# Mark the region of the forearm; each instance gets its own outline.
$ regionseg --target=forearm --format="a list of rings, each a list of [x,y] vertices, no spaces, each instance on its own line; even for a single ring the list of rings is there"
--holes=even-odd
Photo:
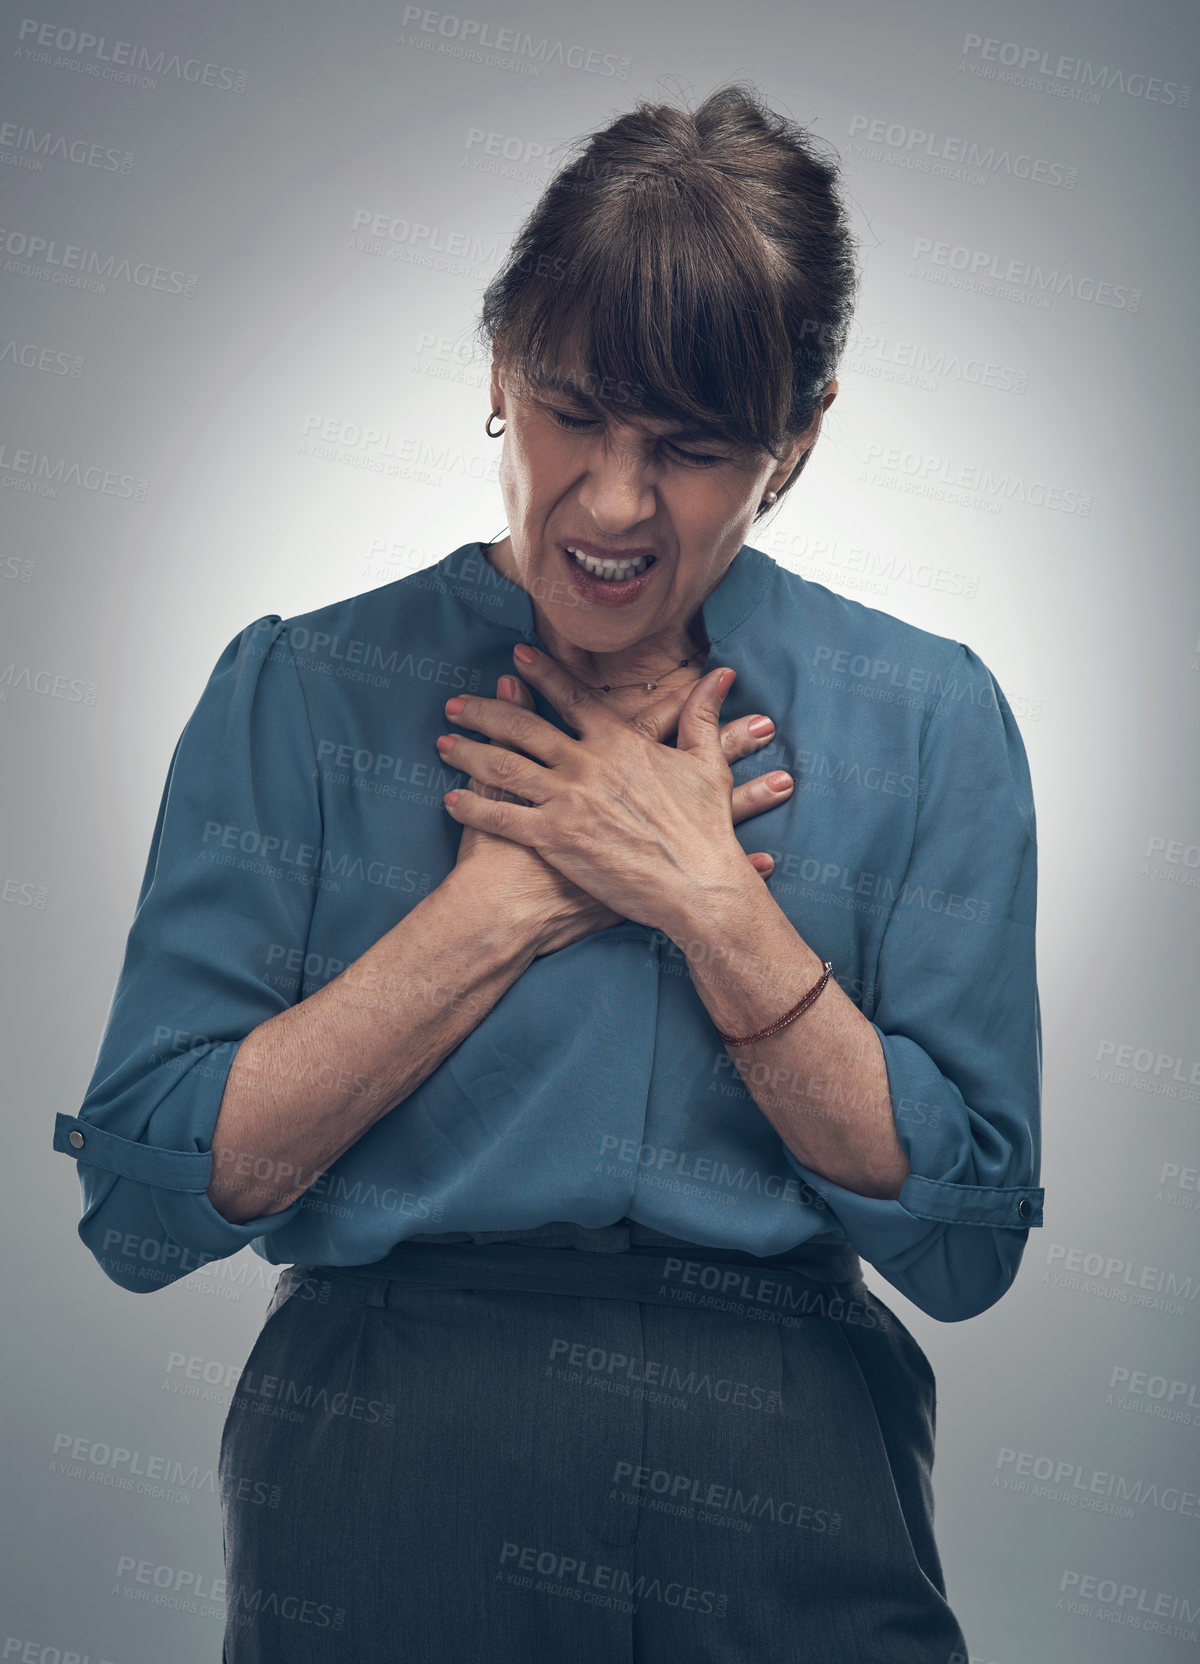
[[[414,1091],[476,1026],[540,952],[538,921],[483,898],[457,868],[401,921],[327,985],[253,1029],[241,1043],[231,1065],[212,1140],[213,1170],[207,1193],[217,1211],[234,1224],[285,1209],[380,1118]]]
[[[831,977],[815,1003],[793,1021],[762,1040],[727,1049],[742,1082],[795,1158],[836,1183],[865,1196],[894,1200],[911,1169],[896,1134],[885,1061],[877,1032]],[[747,883],[741,871],[731,870],[728,880],[691,895],[663,928],[685,956],[693,982],[719,1032],[739,1036],[755,1033],[785,1015],[823,975],[823,962],[802,938],[760,881]]]

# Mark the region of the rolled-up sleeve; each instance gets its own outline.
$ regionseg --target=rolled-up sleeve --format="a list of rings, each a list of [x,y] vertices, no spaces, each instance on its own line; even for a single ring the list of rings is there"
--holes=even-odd
[[[238,1225],[225,1220],[206,1195],[212,1172],[211,1141],[228,1074],[241,1041],[260,1024],[295,1002],[296,979],[279,974],[304,955],[323,840],[316,765],[304,698],[281,619],[272,614],[249,625],[225,648],[178,740],[170,763],[138,900],[89,1087],[77,1115],[57,1114],[52,1147],[77,1161],[83,1208],[78,1233],[112,1281],[134,1291],[152,1291],[287,1224],[301,1204]]]
[[[821,1196],[864,1258],[921,1310],[944,1322],[982,1313],[1005,1293],[1016,1275],[1030,1228],[1043,1224],[1040,1170],[1041,1027],[1035,963],[1036,829],[1029,769],[1015,718],[986,665],[961,644],[920,740],[920,800],[911,852],[880,941],[871,1015],[885,1058],[896,1132],[912,1170],[895,1201],[865,1197],[832,1182],[787,1153],[792,1165]]]

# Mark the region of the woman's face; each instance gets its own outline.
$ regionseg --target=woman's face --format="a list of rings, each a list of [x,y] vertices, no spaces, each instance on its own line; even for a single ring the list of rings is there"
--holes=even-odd
[[[491,382],[492,404],[505,421],[500,481],[512,545],[505,562],[554,631],[579,648],[599,653],[616,651],[648,638],[685,639],[686,626],[745,542],[763,494],[781,487],[816,437],[823,413],[836,395],[837,382],[829,383],[815,421],[779,463],[766,452],[739,449],[732,442],[640,416],[631,398],[627,417],[607,415],[588,395],[586,379],[577,366],[569,367],[551,388],[529,388],[494,359]],[[654,556],[646,571],[613,584],[587,573],[567,551],[568,545],[596,558]]]

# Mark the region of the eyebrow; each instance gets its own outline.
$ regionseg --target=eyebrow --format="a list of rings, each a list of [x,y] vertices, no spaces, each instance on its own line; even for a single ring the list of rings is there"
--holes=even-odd
[[[538,393],[565,396],[590,412],[601,416],[606,413],[603,405],[592,395],[584,390],[570,375],[534,381],[533,386]],[[672,426],[662,437],[673,439],[704,440],[727,445],[736,450],[744,450],[749,448],[722,432],[714,425],[694,424]]]

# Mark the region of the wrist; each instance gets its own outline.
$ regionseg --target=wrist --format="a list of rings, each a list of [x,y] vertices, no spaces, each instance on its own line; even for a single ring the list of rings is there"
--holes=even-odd
[[[482,957],[488,960],[520,962],[522,971],[544,950],[543,940],[554,924],[545,905],[496,884],[494,872],[487,872],[481,863],[477,874],[468,859],[450,870],[438,888],[458,916],[469,921],[475,945]]]
[[[670,938],[685,956],[709,954],[715,946],[734,937],[745,942],[753,939],[755,918],[764,905],[775,907],[763,879],[749,863],[738,845],[736,855],[706,875],[691,880],[686,889],[666,899],[653,922],[654,927]]]

